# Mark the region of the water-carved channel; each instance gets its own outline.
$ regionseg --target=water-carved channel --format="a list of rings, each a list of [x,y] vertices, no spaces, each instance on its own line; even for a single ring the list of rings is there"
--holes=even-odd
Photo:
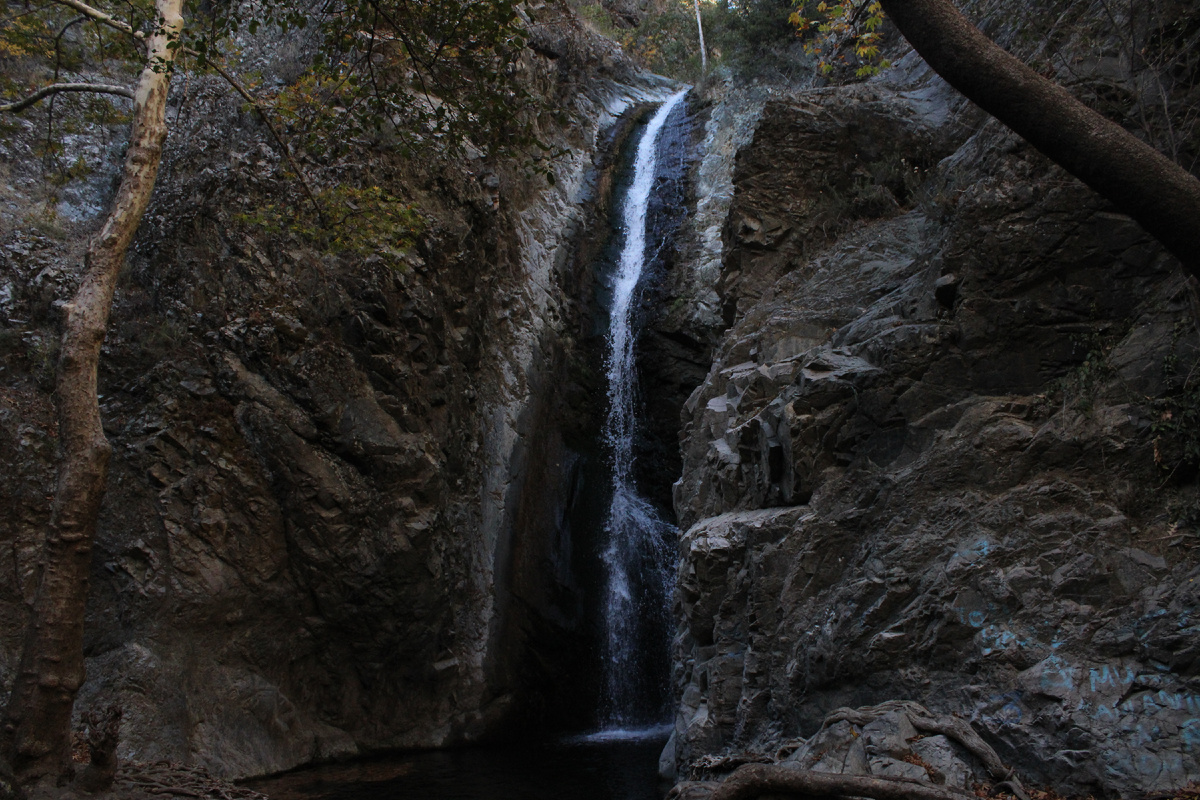
[[[657,166],[659,136],[672,112],[682,101],[687,91],[675,94],[658,108],[639,140],[632,183],[620,218],[624,239],[614,284],[609,326],[607,376],[609,405],[604,436],[611,460],[612,494],[606,522],[604,619],[606,635],[604,659],[605,693],[601,719],[605,729],[625,729],[661,723],[665,718],[667,637],[670,589],[674,562],[674,528],[640,495],[634,478],[635,438],[638,421],[635,344],[637,332],[633,303],[651,249],[661,245],[647,239],[648,208]]]
[[[598,693],[571,733],[551,732],[521,744],[403,754],[309,769],[253,784],[277,800],[534,800],[569,797],[579,800],[659,800],[664,788],[658,779],[658,757],[667,736],[671,702],[669,681],[670,601],[677,533],[666,511],[655,507],[639,482],[646,441],[640,418],[643,404],[638,388],[638,340],[646,318],[654,269],[675,231],[680,214],[685,90],[646,112],[626,141],[615,179],[607,246],[592,265],[597,335],[603,338],[603,371],[607,397],[597,451],[603,454],[604,469],[589,469],[592,513],[606,506],[603,520],[591,519],[590,564],[575,565],[595,577],[582,583],[590,589],[595,642],[590,677],[580,682]],[[669,197],[654,196],[672,182],[676,191]],[[668,150],[679,164],[664,163]],[[561,694],[561,687],[547,687],[552,695]]]

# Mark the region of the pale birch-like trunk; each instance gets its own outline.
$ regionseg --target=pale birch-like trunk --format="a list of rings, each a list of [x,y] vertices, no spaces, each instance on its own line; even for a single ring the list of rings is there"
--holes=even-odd
[[[707,59],[705,42],[700,9],[699,0],[694,0],[694,5],[696,17],[702,66],[701,77],[703,78],[707,72]]]
[[[88,245],[82,282],[64,312],[62,343],[56,381],[60,450],[57,486],[40,568],[40,575],[20,662],[0,733],[2,750],[22,783],[70,773],[71,716],[74,697],[84,680],[83,627],[93,540],[107,479],[111,447],[103,433],[98,402],[97,369],[117,281],[126,253],[151,198],[167,131],[165,111],[175,47],[169,46],[182,29],[182,0],[156,0],[161,27],[146,38],[147,60],[135,94],[132,127],[120,183],[104,225]]]
[[[1081,103],[1060,86],[1042,76],[992,42],[960,13],[950,0],[880,0],[885,11],[913,47],[940,76],[967,97],[1140,224],[1178,258],[1192,275],[1200,276],[1200,180],[1132,134]]]

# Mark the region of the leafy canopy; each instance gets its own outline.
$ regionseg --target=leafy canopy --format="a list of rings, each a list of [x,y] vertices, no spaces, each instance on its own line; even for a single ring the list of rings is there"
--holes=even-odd
[[[433,144],[438,150],[457,149],[469,142],[485,150],[515,151],[537,143],[521,116],[533,106],[533,100],[518,79],[520,54],[526,43],[526,24],[515,0],[325,0],[314,6],[290,0],[254,0],[207,15],[185,38],[199,68],[227,57],[231,41],[272,29],[280,34],[310,28],[314,55],[304,74],[289,86],[264,95],[287,121],[290,132],[319,154],[360,137],[386,135],[404,149],[415,150]]]
[[[526,88],[521,61],[531,20],[516,0],[320,0],[315,4],[289,0],[215,0],[189,8],[182,37],[168,45],[176,50],[175,71],[219,74],[260,114],[316,212],[317,224],[352,225],[358,217],[355,198],[309,184],[302,162],[316,170],[362,148],[383,146],[407,154],[449,155],[469,148],[533,161],[532,168],[550,175],[546,162],[553,154],[534,136],[538,101]],[[65,84],[130,88],[145,61],[144,37],[158,25],[152,0],[91,0],[91,17],[61,0],[0,0],[0,105],[35,95],[47,87]],[[43,110],[48,177],[62,184],[85,170],[59,157],[62,139],[83,121],[118,122],[129,100],[77,90],[50,94],[37,105]],[[268,83],[261,74],[243,69],[273,47],[286,47],[310,54],[287,84]],[[393,199],[360,197],[397,231],[410,231],[417,226]],[[335,234],[329,243],[347,249]]]
[[[267,91],[252,74],[236,77],[268,109],[276,102],[296,135],[322,137],[329,143],[345,143],[348,137],[386,134],[406,149],[430,145],[443,152],[471,143],[484,150],[516,150],[536,143],[527,125],[520,124],[535,103],[519,79],[519,59],[526,42],[527,23],[516,0],[322,0],[315,5],[294,0],[248,0],[205,3],[189,10],[183,37],[169,45],[177,49],[178,70],[218,71],[232,80],[244,51],[261,50],[262,43],[303,37],[305,51],[313,55],[294,84]],[[78,12],[62,0],[34,3],[29,0],[0,0],[0,103],[17,100],[55,82],[130,82],[146,57],[139,37]],[[97,0],[88,4],[133,32],[150,33],[156,22],[150,0]]]
[[[805,37],[805,50],[819,59],[819,69],[824,74],[831,74],[837,65],[854,65],[856,77],[871,77],[891,65],[880,53],[881,27],[884,20],[884,12],[879,0],[796,0],[796,9],[789,18],[797,33]]]

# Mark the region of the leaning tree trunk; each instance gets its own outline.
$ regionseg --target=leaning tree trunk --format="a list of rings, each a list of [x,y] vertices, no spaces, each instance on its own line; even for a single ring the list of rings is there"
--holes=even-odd
[[[93,539],[106,482],[111,448],[104,435],[98,406],[97,369],[119,271],[152,194],[166,134],[165,109],[175,45],[182,23],[182,0],[155,0],[162,27],[146,38],[147,60],[135,95],[132,128],[120,184],[104,225],[88,246],[82,283],[65,309],[61,350],[56,379],[60,450],[57,487],[42,556],[40,576],[20,661],[0,734],[0,745],[22,782],[64,774],[70,770],[71,715],[74,698],[84,679],[83,626]]]
[[[950,0],[880,0],[885,11],[924,60],[950,84],[1139,223],[1183,263],[1190,273],[1200,277],[1200,181],[1174,162],[1111,121],[1081,103],[1061,87],[1034,71],[992,42],[959,13]]]

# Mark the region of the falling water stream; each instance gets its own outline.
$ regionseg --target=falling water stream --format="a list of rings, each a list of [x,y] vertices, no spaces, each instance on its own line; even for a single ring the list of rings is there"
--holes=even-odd
[[[638,492],[633,478],[635,436],[637,421],[634,299],[648,259],[647,220],[657,163],[659,137],[671,113],[687,94],[686,90],[673,95],[658,108],[640,138],[634,164],[634,176],[622,210],[621,226],[625,236],[614,284],[610,315],[607,375],[609,405],[605,428],[605,441],[611,457],[612,493],[605,528],[604,566],[607,571],[604,602],[605,645],[604,674],[605,695],[601,710],[602,727],[607,730],[622,730],[662,723],[666,715],[664,677],[645,665],[654,661],[652,648],[665,649],[667,645],[655,632],[666,628],[673,547],[672,528]]]

